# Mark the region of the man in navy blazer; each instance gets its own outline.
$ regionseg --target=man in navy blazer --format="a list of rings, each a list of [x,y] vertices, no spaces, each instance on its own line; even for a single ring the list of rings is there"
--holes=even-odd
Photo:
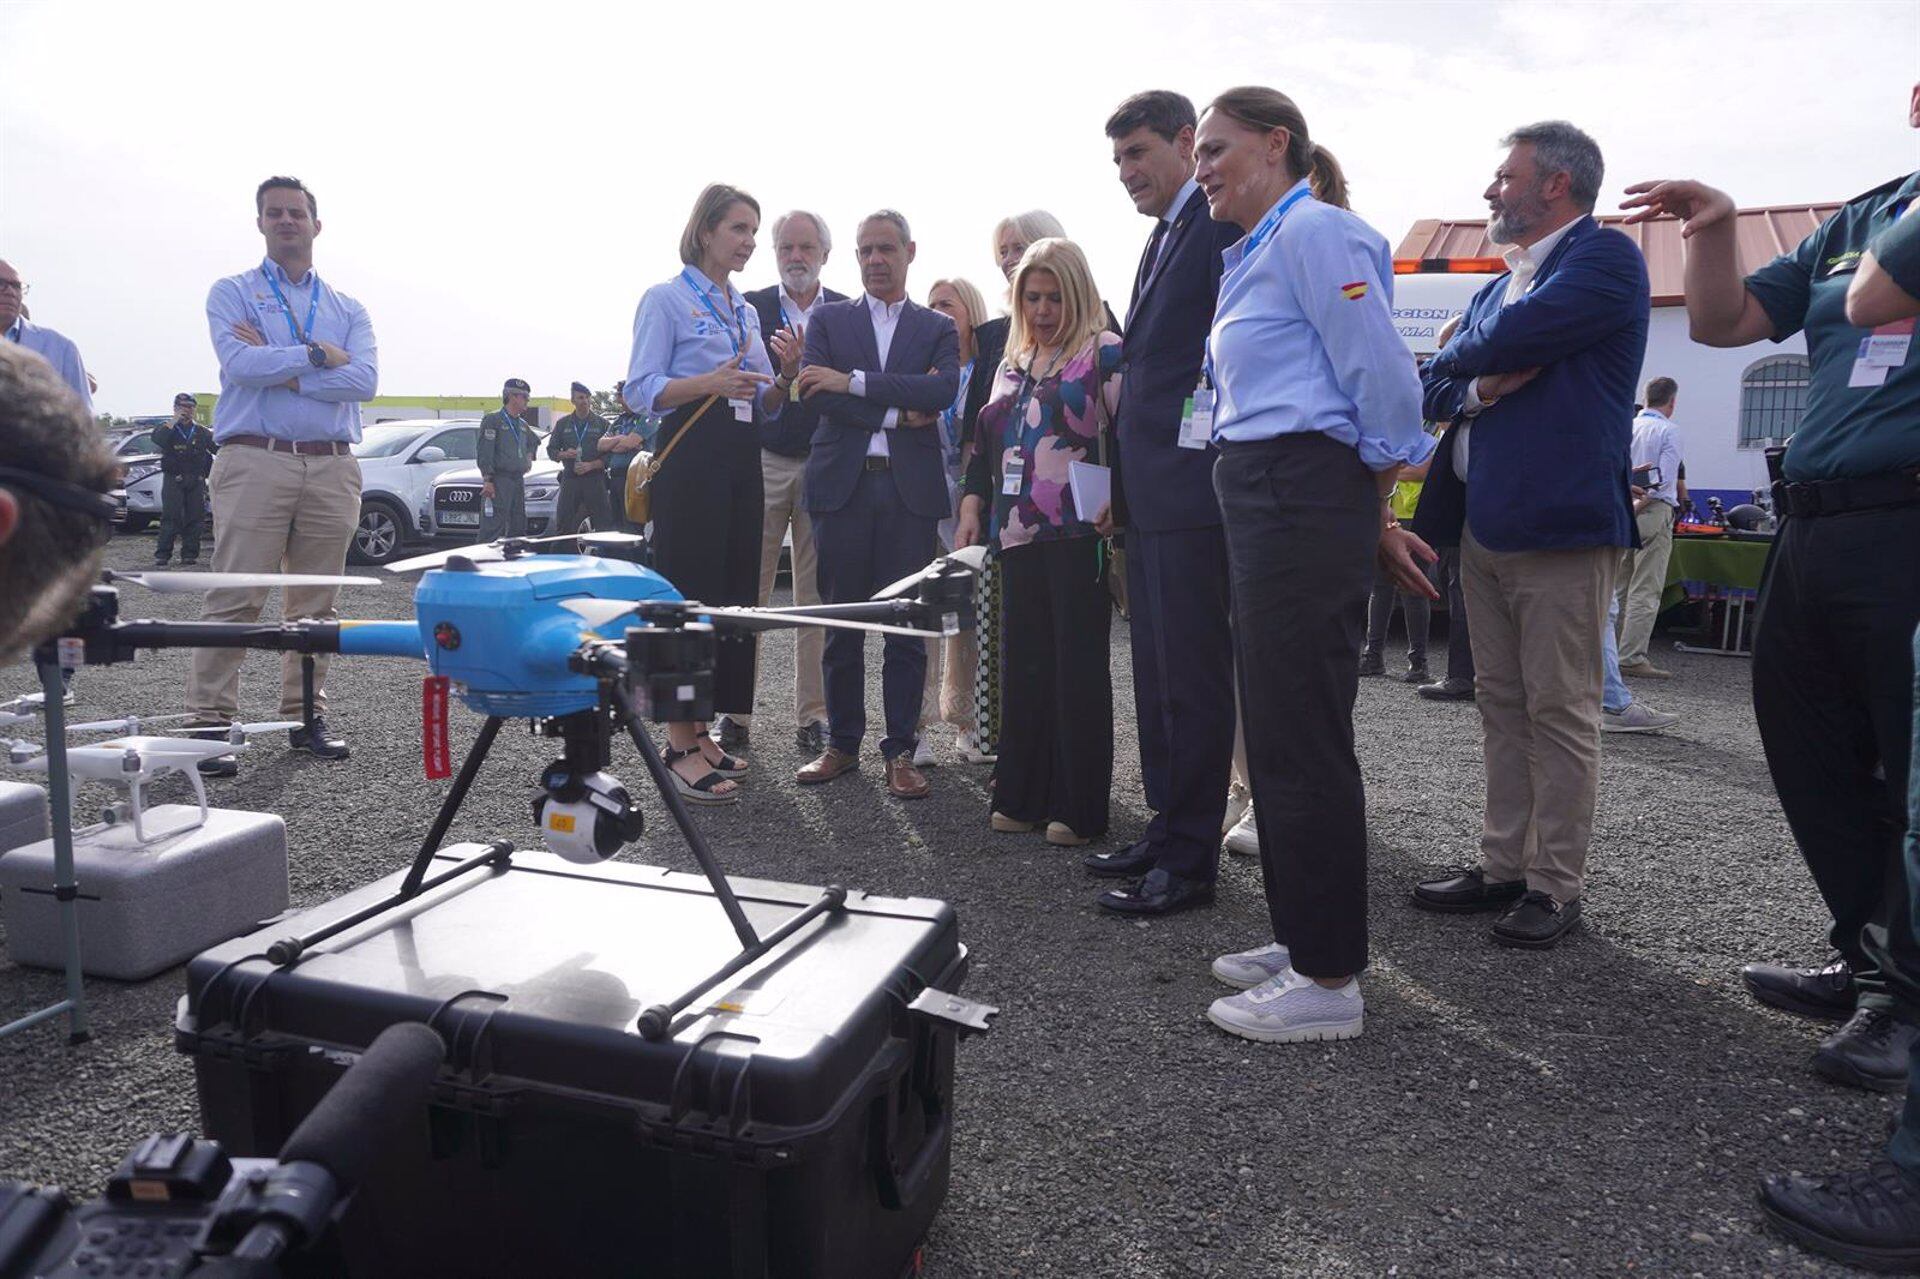
[[[813,519],[821,592],[829,603],[865,601],[886,584],[925,566],[934,555],[937,521],[951,513],[936,424],[939,412],[953,403],[958,391],[958,339],[951,319],[907,300],[905,281],[916,250],[905,217],[885,209],[869,216],[858,227],[856,250],[865,292],[859,299],[822,305],[806,329],[804,362],[797,381],[804,407],[817,417],[805,474],[805,507]],[[912,763],[927,659],[923,640],[891,634],[884,639],[883,690],[885,733],[881,742],[889,792],[901,798],[923,798],[930,787]],[[826,636],[824,664],[829,727],[826,751],[796,775],[801,784],[825,783],[855,768],[865,729],[864,634],[836,629]]]
[[[1204,433],[1181,433],[1184,410],[1199,381],[1225,250],[1242,235],[1237,227],[1210,218],[1205,196],[1193,179],[1195,108],[1183,94],[1147,90],[1123,101],[1104,126],[1121,182],[1139,212],[1155,220],[1134,279],[1122,350],[1124,374],[1117,413],[1117,521],[1125,524],[1136,720],[1147,802],[1154,814],[1141,840],[1122,850],[1090,855],[1083,864],[1094,874],[1132,879],[1099,899],[1103,908],[1127,914],[1162,914],[1211,901],[1232,755],[1235,713],[1227,554],[1211,472],[1217,453]]]
[[[1479,864],[1416,886],[1415,904],[1439,911],[1501,910],[1492,939],[1509,947],[1550,948],[1577,921],[1599,775],[1602,643],[1619,549],[1637,545],[1630,499],[1630,442],[1633,396],[1646,345],[1650,295],[1645,259],[1628,236],[1593,221],[1604,161],[1591,137],[1557,120],[1529,126],[1502,140],[1509,149],[1486,193],[1491,209],[1490,238],[1505,245],[1509,271],[1478,292],[1454,336],[1422,371],[1425,415],[1449,425],[1435,454],[1415,517],[1413,531],[1439,545],[1459,545],[1485,742],[1487,793]]]

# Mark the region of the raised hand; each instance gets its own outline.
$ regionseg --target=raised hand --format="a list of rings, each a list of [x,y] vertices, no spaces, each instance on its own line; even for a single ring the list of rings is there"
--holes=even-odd
[[[1625,189],[1630,198],[1621,203],[1621,208],[1636,210],[1623,220],[1629,224],[1639,223],[1660,215],[1670,215],[1682,220],[1681,233],[1685,239],[1734,216],[1735,206],[1731,196],[1696,180],[1660,180],[1634,184]]]
[[[758,386],[771,383],[772,377],[741,367],[745,349],[718,365],[709,376],[709,392],[730,399],[748,398],[754,395]]]
[[[793,327],[784,327],[772,333],[771,344],[779,362],[781,373],[790,381],[798,376],[804,345],[802,331]]]

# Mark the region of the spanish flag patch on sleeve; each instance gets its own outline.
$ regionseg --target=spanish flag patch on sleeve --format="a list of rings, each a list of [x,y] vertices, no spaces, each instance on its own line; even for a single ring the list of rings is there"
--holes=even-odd
[[[1356,281],[1340,285],[1340,291],[1347,300],[1359,300],[1367,294],[1369,285],[1364,281]]]

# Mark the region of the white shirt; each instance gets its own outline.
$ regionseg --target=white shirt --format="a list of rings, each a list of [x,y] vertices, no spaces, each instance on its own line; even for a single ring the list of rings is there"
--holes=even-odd
[[[794,328],[797,335],[803,333],[805,327],[810,321],[812,313],[825,301],[825,289],[816,282],[813,301],[804,307],[796,300],[783,282],[779,287],[778,297],[783,320],[788,326]]]
[[[870,295],[863,295],[872,320],[880,364],[884,370],[899,318],[906,300],[886,304]],[[889,408],[883,420],[883,431],[877,431],[872,434],[866,456],[889,457],[889,446],[884,431],[894,429],[897,425],[899,414],[897,409]],[[849,393],[864,398],[866,393],[863,370],[853,370],[849,377]]]
[[[1649,497],[1678,508],[1677,481],[1682,458],[1677,427],[1660,411],[1648,407],[1638,414],[1633,422],[1630,452],[1633,469],[1652,466],[1658,470],[1661,482],[1647,489]]]
[[[1509,268],[1508,286],[1502,302],[1503,309],[1522,298],[1530,289],[1540,266],[1579,218],[1576,218],[1529,246],[1510,246],[1502,255]],[[1487,407],[1479,398],[1477,376],[1467,386],[1462,410],[1469,420],[1462,423],[1455,439],[1452,456],[1455,475],[1462,483],[1466,482],[1471,419]]]

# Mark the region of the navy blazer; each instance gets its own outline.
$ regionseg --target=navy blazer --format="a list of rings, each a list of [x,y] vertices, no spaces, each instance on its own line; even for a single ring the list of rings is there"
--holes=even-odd
[[[1222,253],[1243,235],[1236,226],[1211,220],[1204,193],[1196,189],[1168,228],[1152,273],[1147,275],[1144,249],[1130,302],[1122,350],[1122,380],[1116,417],[1121,493],[1115,510],[1128,527],[1157,532],[1218,526],[1222,521],[1211,477],[1217,449],[1181,449],[1177,442],[1184,405],[1198,381],[1222,272]]]
[[[1645,259],[1631,238],[1584,215],[1573,224],[1540,267],[1525,297],[1502,307],[1509,276],[1504,273],[1477,292],[1452,340],[1422,369],[1425,417],[1449,425],[1434,456],[1411,527],[1434,545],[1459,545],[1464,523],[1482,546],[1498,552],[1638,545],[1630,494],[1630,444],[1634,393],[1647,342],[1651,293]],[[1537,367],[1540,375],[1472,418],[1466,485],[1455,476],[1452,459],[1468,385],[1477,376]]]
[[[763,449],[791,458],[800,458],[807,454],[815,422],[790,398],[780,414],[770,421],[763,420],[758,427]],[[744,299],[756,309],[769,361],[777,373],[781,362],[771,346],[771,336],[787,323],[780,304],[780,284],[769,287],[744,294]],[[821,302],[846,301],[846,296],[823,286],[821,290]]]
[[[806,510],[823,514],[838,510],[850,500],[861,477],[871,436],[890,408],[937,413],[954,405],[958,389],[958,335],[950,317],[907,300],[901,308],[885,365],[882,369],[871,315],[865,296],[821,305],[807,327],[802,365],[821,365],[845,372],[863,369],[866,396],[818,391],[802,400],[802,407],[815,422],[805,479]],[[937,520],[951,514],[946,475],[936,426],[920,428],[897,427],[887,433],[892,475],[904,507],[913,514]]]

